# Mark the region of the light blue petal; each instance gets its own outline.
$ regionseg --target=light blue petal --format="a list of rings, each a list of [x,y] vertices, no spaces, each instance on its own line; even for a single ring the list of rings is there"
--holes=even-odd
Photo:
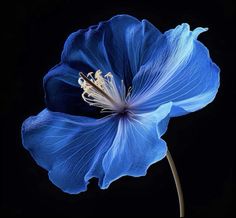
[[[206,28],[197,28],[191,32],[188,24],[182,24],[174,29],[166,32],[162,38],[156,44],[156,50],[146,64],[142,66],[138,74],[137,73],[133,80],[133,92],[129,100],[136,112],[152,111],[160,105],[169,102],[173,102],[173,108],[171,112],[171,116],[176,116],[181,115],[198,110],[205,106],[213,100],[218,90],[219,84],[219,69],[212,61],[209,55],[207,48],[196,39],[199,34],[207,30]]]
[[[99,178],[101,182],[104,175],[104,172],[101,163],[105,153],[111,145],[116,133],[118,121],[111,116],[109,117],[97,120],[90,118],[69,115],[61,113],[51,112],[49,110],[45,110],[36,116],[28,118],[23,124],[22,129],[22,138],[24,147],[28,150],[37,163],[44,168],[49,171],[49,178],[53,183],[65,192],[72,194],[78,193],[86,190],[89,179],[93,177]]]
[[[123,116],[110,116],[96,120],[91,118],[75,116],[50,111],[46,109],[36,116],[28,118],[22,125],[22,139],[24,147],[30,152],[32,156],[39,165],[49,171],[49,178],[54,184],[65,192],[72,194],[76,194],[86,190],[90,179],[94,177],[99,178],[99,186],[102,188],[107,188],[111,182],[125,175],[136,176],[141,176],[146,174],[147,169],[150,165],[163,158],[166,154],[166,143],[160,138],[166,131],[169,119],[169,113],[173,103],[169,103],[163,105],[153,112],[144,114],[133,115],[128,118]]]
[[[137,177],[145,175],[149,166],[165,157],[167,150],[165,141],[160,138],[164,133],[166,131],[169,119],[168,115],[170,111],[172,104],[168,103],[160,107],[155,111],[148,113],[136,115],[120,118],[117,133],[112,145],[106,154],[102,162],[105,173],[101,188],[107,188],[111,182],[123,176],[128,175]]]

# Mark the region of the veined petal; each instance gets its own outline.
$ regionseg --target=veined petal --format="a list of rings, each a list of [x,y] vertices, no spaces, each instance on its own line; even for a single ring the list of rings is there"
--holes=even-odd
[[[149,166],[165,157],[167,150],[165,141],[160,138],[164,133],[166,131],[169,119],[168,113],[169,114],[173,103],[169,103],[161,106],[156,110],[152,112],[143,114],[135,115],[127,117],[120,118],[117,133],[112,145],[106,154],[102,162],[105,173],[101,188],[107,188],[111,182],[123,176],[128,175],[137,177],[145,175]]]
[[[113,116],[97,120],[90,118],[69,115],[61,113],[50,112],[49,110],[45,110],[36,116],[28,118],[23,124],[22,129],[22,138],[24,147],[28,150],[37,163],[44,168],[49,171],[49,178],[53,183],[65,192],[73,194],[85,191],[90,178],[95,177],[102,180],[104,173],[101,162],[104,155],[112,143],[116,133],[118,121]]]
[[[153,54],[152,58],[146,64],[142,66],[139,72],[133,79],[133,92],[130,98],[130,101],[136,111],[140,112],[153,110],[163,103],[169,102],[173,102],[173,109],[171,112],[172,117],[195,111],[202,108],[213,100],[217,92],[219,85],[219,69],[212,61],[209,55],[207,48],[196,39],[200,33],[207,30],[203,28],[198,28],[191,32],[188,24],[182,24],[174,29],[166,32],[162,38],[157,43],[156,50]]]
[[[65,192],[72,194],[79,193],[86,190],[90,179],[94,177],[99,178],[99,186],[102,188],[107,188],[111,182],[124,175],[137,176],[145,175],[148,167],[155,162],[163,158],[166,153],[166,143],[160,138],[167,128],[171,103],[160,106],[156,111],[144,114],[133,115],[128,118],[116,115],[96,120],[91,118],[75,116],[60,113],[52,112],[46,109],[36,116],[28,118],[22,125],[22,139],[24,147],[30,152],[32,156],[39,165],[49,171],[49,178],[54,184]]]
[[[132,76],[138,72],[139,68],[149,54],[151,49],[151,46],[161,34],[152,24],[145,20],[140,21],[132,16],[126,15],[117,15],[107,21],[101,22],[97,25],[92,26],[87,29],[83,29],[71,34],[65,44],[62,56],[62,62],[65,63],[74,68],[80,67],[80,62],[82,62],[96,71],[99,69],[104,73],[111,72],[119,78],[124,80],[127,86],[129,86],[132,80]]]
[[[100,69],[105,74],[111,71],[119,87],[122,79],[128,88],[131,86],[132,78],[139,70],[140,66],[146,63],[153,51],[152,46],[161,35],[161,33],[151,24],[145,20],[140,21],[133,17],[128,15],[118,15],[107,21],[99,23],[98,25],[92,26],[87,29],[80,30],[71,34],[66,41],[64,47],[62,54],[62,62],[50,70],[48,74],[44,78],[44,87],[46,95],[46,102],[47,106],[50,110],[77,115],[94,116],[98,110],[96,107],[86,107],[86,103],[82,101],[81,94],[82,90],[78,85],[78,76],[80,71],[86,74],[90,72],[95,72]]]

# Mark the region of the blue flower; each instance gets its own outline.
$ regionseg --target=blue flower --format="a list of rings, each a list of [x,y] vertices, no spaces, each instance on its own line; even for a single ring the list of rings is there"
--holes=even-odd
[[[165,141],[161,139],[167,128],[169,118],[186,114],[201,109],[213,100],[219,87],[219,69],[210,58],[207,48],[197,40],[198,35],[208,29],[204,28],[197,28],[191,32],[186,22],[168,31],[163,34],[146,20],[140,21],[129,15],[118,15],[109,20],[71,34],[65,43],[60,63],[50,70],[44,78],[45,97],[47,108],[38,114],[25,120],[22,126],[22,138],[23,144],[38,164],[49,172],[49,178],[54,184],[65,192],[75,194],[86,190],[90,179],[94,177],[98,179],[100,188],[105,189],[115,180],[126,175],[138,177],[145,175],[149,166],[165,157],[167,150]]]

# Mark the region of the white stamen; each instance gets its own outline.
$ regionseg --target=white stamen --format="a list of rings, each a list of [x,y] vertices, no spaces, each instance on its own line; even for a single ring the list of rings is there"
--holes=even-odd
[[[98,107],[102,108],[101,112],[114,112],[118,113],[123,112],[129,107],[127,107],[126,96],[126,90],[123,81],[121,81],[121,90],[118,89],[112,74],[110,72],[102,76],[102,72],[98,69],[95,73],[91,72],[87,74],[87,78],[83,73],[80,73],[80,78],[79,76],[78,82],[81,87],[84,91],[82,94],[82,97],[89,105]],[[129,88],[127,96],[129,96],[130,89]]]

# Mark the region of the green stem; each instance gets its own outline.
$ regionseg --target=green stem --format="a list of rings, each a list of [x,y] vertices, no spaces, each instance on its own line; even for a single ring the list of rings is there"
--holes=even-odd
[[[180,213],[180,217],[184,217],[184,203],[183,194],[181,186],[179,177],[177,171],[175,164],[169,151],[167,151],[167,159],[169,163],[175,183],[178,195],[179,203]]]

